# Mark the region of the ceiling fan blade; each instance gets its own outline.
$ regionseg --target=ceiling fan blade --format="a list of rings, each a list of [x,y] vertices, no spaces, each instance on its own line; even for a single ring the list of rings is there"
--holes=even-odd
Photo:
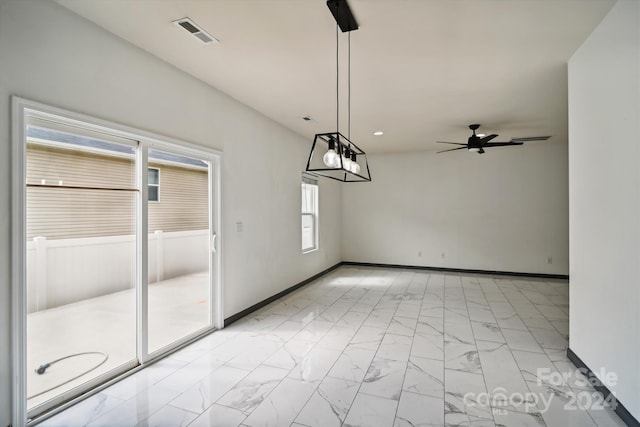
[[[512,142],[502,142],[488,143],[483,145],[483,147],[487,148],[488,147],[509,146],[518,145],[522,145],[525,143],[521,142],[517,142],[510,141]]]
[[[442,143],[458,145],[462,145],[466,146],[467,144],[451,142],[441,141],[436,141],[436,143]]]
[[[497,134],[493,134],[480,138],[479,142],[480,144],[481,145],[485,145],[485,144],[498,136]]]
[[[437,152],[437,154],[446,152],[451,151],[459,150],[463,149],[467,149],[466,144],[465,145],[465,146],[457,148],[450,149]]]
[[[547,140],[552,136],[536,136],[532,137],[528,137],[516,138],[512,138],[512,141],[520,142],[533,141],[540,141]]]

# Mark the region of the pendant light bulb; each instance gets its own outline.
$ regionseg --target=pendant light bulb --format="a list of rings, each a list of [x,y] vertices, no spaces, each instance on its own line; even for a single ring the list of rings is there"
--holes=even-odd
[[[351,157],[351,152],[349,148],[345,147],[343,151],[342,163],[343,167],[344,170],[351,171],[352,164]]]
[[[357,153],[353,152],[351,154],[351,172],[355,174],[358,174],[360,171],[360,167],[358,163],[357,164],[356,154]]]
[[[330,139],[328,146],[328,150],[323,157],[323,161],[326,166],[330,168],[340,168],[340,159],[338,154],[335,149],[335,143],[333,139]]]
[[[342,163],[343,169],[348,171],[350,170],[350,166],[351,160],[344,156],[342,158]]]
[[[324,154],[323,159],[323,161],[326,166],[330,168],[334,168],[339,167],[339,157],[335,150],[334,149],[330,149]]]

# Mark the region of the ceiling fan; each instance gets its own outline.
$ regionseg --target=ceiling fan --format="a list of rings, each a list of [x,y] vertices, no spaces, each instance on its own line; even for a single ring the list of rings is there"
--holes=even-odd
[[[439,151],[438,153],[466,149],[471,152],[475,152],[482,155],[485,151],[484,148],[503,146],[523,145],[524,142],[531,141],[538,141],[550,139],[550,136],[541,136],[517,138],[513,138],[508,142],[488,142],[499,136],[496,134],[486,135],[476,135],[476,130],[481,126],[478,124],[471,124],[469,127],[473,133],[468,139],[467,144],[441,141],[435,141],[438,143],[443,143],[448,144],[459,145],[462,147]]]

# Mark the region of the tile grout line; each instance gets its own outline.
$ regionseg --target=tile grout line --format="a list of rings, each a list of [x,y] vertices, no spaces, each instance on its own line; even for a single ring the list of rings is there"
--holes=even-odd
[[[521,369],[516,357],[514,356],[513,351],[521,351],[533,354],[542,355],[548,358],[548,356],[541,345],[534,336],[529,329],[528,325],[523,321],[523,325],[527,328],[527,332],[533,337],[535,342],[541,347],[542,353],[538,352],[523,350],[518,350],[512,349],[508,342],[506,342],[506,347],[509,351],[517,367],[520,372],[521,377],[524,382],[527,388],[531,393],[531,389],[528,382],[522,373],[522,369]],[[514,284],[513,289],[517,290],[531,305],[535,307],[535,304],[528,298],[523,294],[521,289]],[[520,320],[522,319],[507,296],[505,296],[514,311]],[[518,411],[518,410],[514,408],[514,412],[525,413],[531,415],[531,413]],[[500,328],[502,329],[517,330],[510,328]],[[555,365],[549,358],[549,360],[556,369]],[[538,412],[536,413],[540,414],[540,418],[542,418],[542,413]],[[546,422],[543,418],[542,421],[546,426]],[[547,320],[543,313],[539,313]]]
[[[466,293],[464,285],[461,278],[461,283],[463,295],[465,303],[465,307],[467,308],[467,314],[469,317],[469,326],[471,329],[472,335],[474,340],[474,344],[473,344],[476,349],[476,354],[478,359],[478,363],[480,366],[481,373],[485,387],[485,389],[489,394],[489,389],[486,380],[483,367],[482,368],[482,363],[480,359],[480,355],[479,350],[477,346],[477,342],[471,321],[471,316],[468,307]],[[495,425],[496,423],[492,405],[489,406],[491,416],[491,420]],[[478,282],[478,288],[479,286],[481,293],[482,291]]]
[[[527,390],[531,391],[529,386],[526,380],[522,374],[522,370],[521,370],[519,365],[508,342],[504,336],[504,334],[502,334],[505,340],[505,345],[515,364],[519,371],[521,379],[523,380]],[[509,299],[504,293],[501,288],[500,291],[507,301],[520,320],[522,320],[518,314],[518,313]],[[544,424],[546,427],[546,421],[542,417],[541,413],[539,418]],[[512,283],[514,289],[517,289],[520,293],[520,290]],[[502,329],[510,329],[508,328],[503,328],[498,325],[500,328],[502,333]],[[514,408],[513,412],[520,412]],[[490,309],[494,315],[493,309]],[[526,414],[531,415],[531,414],[525,412]],[[526,327],[528,326],[522,322]],[[513,282],[511,279],[509,282]],[[540,354],[539,352],[535,354]],[[497,282],[496,285],[497,287]],[[484,289],[483,292],[484,294]],[[535,336],[534,339],[535,341]]]
[[[427,281],[425,284],[425,290],[423,293],[423,297],[420,304],[420,309],[416,318],[416,325],[414,329],[408,356],[405,365],[405,370],[399,392],[398,403],[395,410],[394,415],[393,425],[395,425],[395,421],[398,417],[398,410],[400,406],[400,403],[404,389],[404,383],[406,380],[408,370],[409,362],[413,348],[414,340],[417,327],[417,320],[423,304],[424,300],[424,295],[426,292],[430,276],[429,274],[427,277]],[[416,275],[416,273],[412,273],[414,278]],[[396,314],[399,308],[400,304],[396,310]],[[409,284],[410,287],[411,280]]]
[[[365,376],[364,376],[362,381],[359,382],[360,384],[357,391],[346,412],[344,421],[343,419],[340,425],[344,425],[348,416],[359,393],[369,368],[370,368],[371,364],[375,358],[375,354],[377,354],[377,352],[382,341],[382,339],[377,347],[375,351],[372,359],[367,368],[367,372],[365,372]],[[365,320],[358,329],[358,332],[363,325],[364,327],[364,322],[366,322],[366,318]],[[383,340],[384,338],[384,334],[382,338]],[[392,285],[388,285],[387,287],[391,286]],[[363,392],[363,394],[367,394],[365,393]],[[386,290],[385,293],[386,295]],[[379,299],[378,302],[380,301]]]

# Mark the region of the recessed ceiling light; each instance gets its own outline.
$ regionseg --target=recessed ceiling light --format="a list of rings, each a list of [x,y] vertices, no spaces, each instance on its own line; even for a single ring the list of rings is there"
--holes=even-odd
[[[479,137],[484,137],[487,135],[483,133],[480,133],[476,135]]]
[[[384,135],[382,134],[385,133],[381,131],[377,131],[373,133],[373,135],[378,136]]]

